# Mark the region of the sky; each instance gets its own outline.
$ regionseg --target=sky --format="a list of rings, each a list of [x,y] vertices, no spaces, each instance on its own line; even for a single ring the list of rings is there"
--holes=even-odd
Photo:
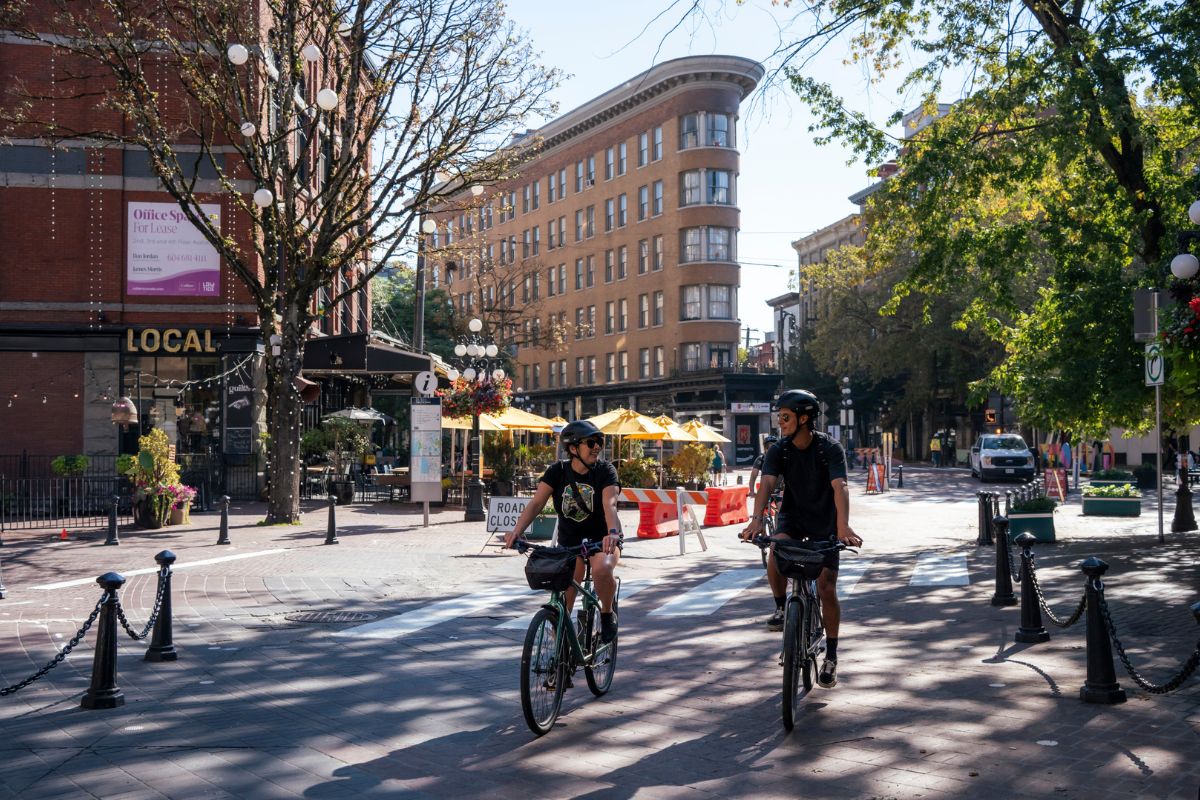
[[[563,114],[659,63],[687,55],[729,54],[752,58],[770,67],[770,56],[780,41],[794,41],[805,33],[809,20],[798,11],[804,3],[793,3],[791,8],[773,7],[768,0],[749,0],[744,4],[707,2],[708,15],[671,30],[692,0],[608,0],[602,3],[579,0],[507,0],[507,16],[527,32],[546,65],[559,68],[566,75],[552,97]],[[786,292],[797,262],[791,242],[857,211],[847,197],[871,183],[866,163],[847,163],[852,155],[838,144],[817,146],[808,130],[812,116],[786,85],[777,85],[743,100],[738,141],[741,153],[738,195],[741,220],[738,249],[742,270],[738,312],[744,328],[750,328],[752,345],[772,328],[772,313],[765,300]],[[893,93],[869,89],[862,71],[844,63],[845,51],[830,48],[812,68],[811,76],[829,82],[858,109],[880,124],[902,104]]]

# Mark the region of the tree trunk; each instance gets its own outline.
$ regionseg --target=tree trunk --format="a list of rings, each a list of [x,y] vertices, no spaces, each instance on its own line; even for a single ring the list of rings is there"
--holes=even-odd
[[[272,390],[273,404],[269,421],[271,436],[271,451],[269,475],[270,485],[266,524],[289,524],[300,520],[300,483],[303,466],[300,460],[300,437],[302,402],[299,392],[293,384],[293,374],[298,374],[302,351],[297,336],[284,332],[282,351],[268,377]]]

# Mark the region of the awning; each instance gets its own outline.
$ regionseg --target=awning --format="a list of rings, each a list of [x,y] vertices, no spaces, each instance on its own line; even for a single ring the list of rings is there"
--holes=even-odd
[[[360,333],[315,338],[306,341],[301,371],[307,375],[317,375],[415,373],[432,369],[432,362],[428,355],[408,351],[375,337]]]

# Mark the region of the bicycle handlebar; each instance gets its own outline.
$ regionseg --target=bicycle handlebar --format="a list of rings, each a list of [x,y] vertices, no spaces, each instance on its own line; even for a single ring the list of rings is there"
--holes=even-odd
[[[787,542],[794,542],[813,541],[811,540],[776,539],[761,533],[750,539],[741,539],[743,543],[756,545],[762,549],[766,549],[774,544],[778,541]],[[855,555],[859,554],[859,550],[840,541],[836,541],[826,547],[812,548],[818,550],[835,549],[840,551],[847,550]]]
[[[553,547],[534,544],[523,538],[519,538],[514,541],[513,549],[523,554],[530,550],[546,551],[563,553],[569,551],[584,553],[589,557],[603,550],[603,542],[596,542],[589,540],[584,540],[580,546],[574,546],[570,547],[562,546]]]

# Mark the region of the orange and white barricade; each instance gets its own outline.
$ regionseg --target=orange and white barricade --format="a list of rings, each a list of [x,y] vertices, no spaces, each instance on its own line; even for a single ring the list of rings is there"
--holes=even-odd
[[[700,491],[626,488],[621,490],[621,499],[638,503],[640,515],[639,525],[636,534],[638,538],[661,538],[674,535],[680,535],[680,554],[686,551],[685,537],[689,533],[694,533],[700,541],[702,550],[708,549],[699,524],[692,510],[692,505],[707,505],[707,494]]]

